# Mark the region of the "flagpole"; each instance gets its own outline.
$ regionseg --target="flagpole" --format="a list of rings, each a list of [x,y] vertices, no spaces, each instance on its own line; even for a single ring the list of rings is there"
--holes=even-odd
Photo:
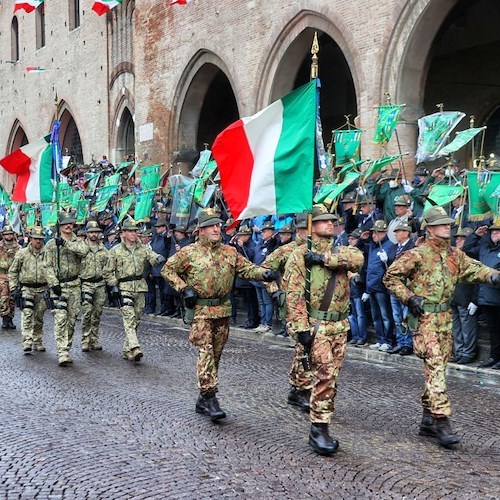
[[[61,236],[60,230],[59,217],[59,177],[56,162],[55,152],[54,147],[57,147],[57,145],[52,144],[52,155],[53,171],[55,183],[55,194],[56,214],[57,218],[56,229],[56,236],[59,240]],[[54,97],[54,121],[53,128],[51,132],[51,140],[52,138],[52,133],[58,121],[58,101],[57,90]],[[57,266],[57,276],[58,280],[60,279],[61,265],[61,255],[60,246],[56,244]]]

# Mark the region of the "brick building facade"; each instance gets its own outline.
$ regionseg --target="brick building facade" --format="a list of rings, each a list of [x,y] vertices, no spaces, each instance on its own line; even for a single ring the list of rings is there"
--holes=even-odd
[[[217,133],[240,116],[250,115],[309,79],[310,48],[314,32],[318,32],[320,43],[321,112],[326,142],[332,130],[345,124],[346,116],[364,131],[361,156],[375,158],[381,154],[380,148],[371,144],[377,105],[385,101],[384,93],[389,92],[394,102],[407,104],[397,131],[401,149],[412,154],[406,161],[410,168],[417,138],[416,120],[424,114],[435,112],[437,103],[443,102],[446,109],[458,109],[475,116],[476,124],[489,124],[485,153],[500,152],[499,126],[500,82],[500,4],[495,0],[278,0],[269,3],[262,0],[195,0],[187,6],[166,6],[166,2],[126,0],[101,18],[91,11],[92,0],[45,0],[44,11],[12,13],[14,0],[0,2],[0,155],[7,154],[27,141],[33,141],[49,131],[54,114],[54,93],[58,96],[63,148],[85,162],[107,155],[114,163],[134,152],[144,163],[159,162],[166,164],[183,156],[177,152],[197,150],[212,142]],[[41,66],[45,72],[26,73],[27,66]],[[466,150],[457,157],[464,165],[468,163]],[[12,181],[6,177],[0,180],[7,188]],[[461,128],[470,126],[466,118]],[[396,149],[395,139],[389,148]]]

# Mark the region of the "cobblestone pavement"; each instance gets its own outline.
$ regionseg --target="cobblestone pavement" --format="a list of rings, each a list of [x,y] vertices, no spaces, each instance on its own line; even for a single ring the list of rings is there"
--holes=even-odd
[[[105,498],[190,499],[213,498],[378,498],[457,498],[499,498],[500,486],[500,386],[450,376],[449,383],[455,411],[453,423],[463,442],[452,450],[441,449],[432,439],[417,436],[421,411],[418,403],[423,381],[422,371],[409,367],[389,366],[348,359],[342,372],[332,433],[340,442],[340,450],[334,457],[319,457],[310,448],[307,441],[309,426],[307,416],[286,404],[287,378],[291,349],[243,338],[231,338],[222,359],[220,400],[229,417],[216,425],[193,411],[197,393],[195,379],[195,353],[183,328],[165,321],[149,318],[141,324],[140,339],[146,357],[137,365],[121,359],[122,328],[116,311],[106,311],[102,327],[103,352],[80,353],[78,341],[73,347],[74,365],[64,368],[57,366],[52,335],[46,335],[47,352],[23,357],[19,332],[0,331],[1,395],[0,498]],[[47,315],[46,331],[51,331],[51,317]]]

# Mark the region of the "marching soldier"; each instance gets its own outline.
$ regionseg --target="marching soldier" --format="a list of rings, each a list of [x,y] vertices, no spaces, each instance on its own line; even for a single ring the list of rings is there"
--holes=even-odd
[[[496,286],[500,286],[500,273],[472,259],[459,249],[450,246],[451,226],[455,221],[449,217],[443,207],[432,207],[423,214],[423,222],[426,226],[427,235],[426,242],[422,245],[403,253],[389,268],[384,278],[385,285],[396,298],[408,305],[409,311],[408,326],[413,333],[414,353],[424,361],[425,381],[425,388],[422,396],[423,416],[420,426],[420,435],[436,437],[441,445],[448,446],[460,442],[459,437],[452,432],[448,417],[452,414],[446,386],[446,368],[453,348],[451,302],[457,281],[468,283],[484,282]]]
[[[349,281],[348,272],[358,273],[363,264],[363,253],[354,247],[334,247],[333,235],[334,227],[333,222],[337,217],[329,212],[323,205],[314,205],[312,219],[312,251],[308,251],[306,245],[299,246],[290,256],[285,271],[287,298],[287,324],[289,334],[301,344],[305,367],[312,372],[312,377],[309,414],[311,423],[309,443],[316,452],[322,455],[331,455],[338,449],[339,443],[331,438],[328,432],[328,427],[333,414],[337,379],[343,362],[349,326]],[[306,284],[307,275],[306,265],[310,270],[309,288]]]
[[[144,276],[144,271],[147,264],[154,266],[165,262],[165,258],[148,248],[139,241],[137,233],[139,227],[131,220],[125,220],[122,226],[121,235],[121,243],[112,249],[109,253],[109,285],[113,287],[112,295],[121,303],[121,309],[125,334],[123,349],[123,359],[139,362],[143,356],[137,336],[137,331],[145,304],[145,294],[148,289]]]
[[[231,304],[229,296],[236,275],[249,279],[271,281],[275,276],[274,272],[254,265],[237,252],[235,248],[222,244],[221,231],[222,221],[213,209],[206,209],[201,211],[198,218],[199,240],[195,243],[184,248],[168,259],[162,270],[162,275],[182,296],[186,308],[185,319],[191,314],[192,321],[189,340],[198,348],[198,361],[197,372],[200,395],[196,404],[196,412],[209,416],[213,421],[224,418],[226,414],[220,408],[216,395],[218,388],[218,366],[229,332],[229,321],[231,313]]]
[[[106,284],[109,285],[108,252],[101,241],[102,231],[99,225],[96,221],[89,221],[85,227],[86,237],[85,243],[89,246],[90,251],[82,258],[80,275],[81,285],[82,315],[81,329],[82,331],[82,352],[88,352],[91,350],[103,350],[99,340],[99,329],[101,316],[106,299]]]
[[[54,316],[54,330],[59,366],[65,366],[73,362],[69,352],[72,345],[76,319],[80,311],[81,305],[80,274],[82,258],[89,252],[89,247],[74,234],[74,219],[64,214],[60,219],[60,235],[52,239],[46,244],[44,252],[45,256],[47,284],[50,289],[47,301]]]
[[[43,250],[45,236],[42,227],[34,227],[30,233],[30,241],[28,245],[17,253],[12,264],[9,269],[9,284],[14,298],[21,310],[21,322],[23,349],[25,354],[31,354],[32,350],[44,353],[43,338],[43,319],[46,306],[43,295],[47,288]]]
[[[13,262],[14,258],[20,247],[16,240],[14,231],[10,225],[6,225],[2,232],[3,239],[0,243],[0,314],[2,317],[2,329],[16,329],[16,326],[13,322],[15,311],[15,304],[10,292],[9,283],[8,270]]]

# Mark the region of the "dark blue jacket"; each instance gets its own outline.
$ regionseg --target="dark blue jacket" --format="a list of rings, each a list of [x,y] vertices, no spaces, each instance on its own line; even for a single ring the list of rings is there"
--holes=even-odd
[[[268,255],[269,255],[275,250],[277,246],[277,242],[275,238],[270,238],[266,241],[262,240],[258,241],[255,247],[255,250],[253,262],[257,265],[261,265],[264,261]],[[265,284],[262,282],[251,282],[257,287],[265,287]]]
[[[239,253],[248,260],[252,262],[254,258],[255,252],[255,248],[256,244],[251,237],[247,242],[244,243],[243,247],[241,247],[235,243],[230,245],[235,247],[238,253]],[[250,288],[253,286],[249,280],[242,278],[237,277],[235,281],[235,286],[238,288]]]
[[[170,245],[170,240],[167,236],[167,230],[163,234],[156,233],[150,244],[152,250],[157,253],[161,255],[167,259],[169,255]],[[161,270],[164,264],[160,264],[151,268],[153,269],[151,271],[152,276],[161,276]]]
[[[473,258],[478,260],[485,265],[500,271],[500,242],[495,245],[492,241],[489,233],[481,238],[473,232],[466,240],[463,247],[463,251]],[[479,289],[477,303],[478,305],[493,306],[500,306],[500,289],[486,284],[480,284]]]
[[[393,244],[386,235],[380,243],[374,243],[373,241],[363,242],[359,240],[361,243],[360,247],[364,252],[367,263],[366,288],[366,293],[373,293],[377,292],[382,293],[389,293],[382,281],[389,265],[394,261],[397,245]],[[382,262],[378,254],[381,250],[380,246],[387,253],[388,257],[387,263]]]

